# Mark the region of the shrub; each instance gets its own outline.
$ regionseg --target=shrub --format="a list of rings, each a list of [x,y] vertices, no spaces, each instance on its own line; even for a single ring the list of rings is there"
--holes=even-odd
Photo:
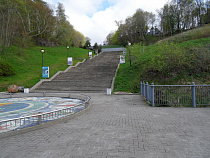
[[[11,76],[15,75],[15,70],[14,69],[8,62],[0,60],[0,76]]]

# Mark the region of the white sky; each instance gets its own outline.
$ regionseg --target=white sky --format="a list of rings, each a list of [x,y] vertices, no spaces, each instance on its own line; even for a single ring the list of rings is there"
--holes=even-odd
[[[65,13],[68,17],[68,19],[77,31],[81,32],[85,37],[89,37],[91,40],[91,45],[94,45],[95,42],[102,44],[108,34],[112,31],[118,30],[114,20],[120,21],[120,20],[124,21],[128,16],[132,16],[138,8],[142,9],[145,11],[152,12],[156,15],[156,10],[162,8],[169,0],[44,0],[54,8],[56,8],[58,2],[62,3],[65,8]]]

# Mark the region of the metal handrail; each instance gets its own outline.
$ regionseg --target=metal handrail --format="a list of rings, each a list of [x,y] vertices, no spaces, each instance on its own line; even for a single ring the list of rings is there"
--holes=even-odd
[[[153,82],[150,86],[147,81],[146,83],[141,81],[140,86],[140,93],[146,100],[150,102],[152,106],[161,105],[167,106],[176,105],[192,105],[192,107],[196,107],[196,105],[201,105],[203,106],[210,105],[210,85],[195,85],[194,82],[190,85],[154,85]]]

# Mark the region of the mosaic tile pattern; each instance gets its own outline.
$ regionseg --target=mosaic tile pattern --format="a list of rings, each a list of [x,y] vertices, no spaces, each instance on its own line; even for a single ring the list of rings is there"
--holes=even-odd
[[[39,113],[43,113],[50,112],[56,110],[60,110],[65,109],[68,107],[74,107],[73,112],[75,113],[85,108],[83,105],[78,105],[84,102],[83,101],[78,99],[65,98],[55,97],[27,97],[25,98],[12,98],[0,99],[0,121],[5,120],[23,117],[34,115]],[[6,130],[15,130],[20,128],[24,128],[26,126],[20,125],[22,126],[18,127],[7,129],[8,125],[1,123],[0,126],[0,133]],[[30,126],[35,124],[31,123]]]

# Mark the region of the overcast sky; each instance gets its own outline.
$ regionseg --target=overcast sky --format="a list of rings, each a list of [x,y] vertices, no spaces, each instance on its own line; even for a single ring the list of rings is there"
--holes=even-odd
[[[92,46],[96,42],[100,45],[105,40],[107,35],[112,31],[118,30],[114,20],[120,21],[120,20],[124,21],[128,16],[132,16],[138,8],[142,9],[145,11],[152,12],[156,14],[156,10],[162,8],[169,0],[44,0],[54,8],[56,8],[58,2],[62,3],[65,8],[65,12],[68,17],[68,19],[77,31],[81,32],[85,37],[90,37]]]

